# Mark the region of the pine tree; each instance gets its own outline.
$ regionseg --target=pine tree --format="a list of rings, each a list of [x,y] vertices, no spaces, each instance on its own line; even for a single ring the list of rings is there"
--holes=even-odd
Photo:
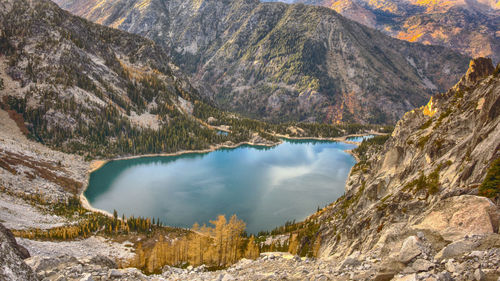
[[[249,238],[248,243],[245,252],[244,256],[247,258],[252,259],[254,259],[258,258],[259,254],[259,248],[255,243],[255,238],[253,235]]]
[[[215,245],[217,256],[216,258],[218,266],[222,266],[222,264],[224,256],[224,250],[225,242],[227,235],[227,233],[225,233],[226,229],[226,219],[224,215],[219,215],[216,221],[209,221],[215,226],[214,233],[215,241]]]

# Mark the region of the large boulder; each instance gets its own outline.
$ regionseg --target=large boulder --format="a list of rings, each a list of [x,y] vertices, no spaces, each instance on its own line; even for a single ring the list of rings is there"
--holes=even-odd
[[[412,228],[422,230],[429,230],[439,233],[446,241],[456,241],[466,236],[483,234],[498,233],[498,229],[500,217],[500,213],[496,205],[487,198],[469,195],[462,195],[448,198],[440,202],[424,215]]]
[[[404,241],[399,253],[398,260],[403,263],[405,264],[409,262],[413,259],[421,254],[422,252],[419,240],[416,236],[410,236]]]
[[[13,246],[14,250],[18,256],[22,259],[26,259],[30,257],[30,255],[27,249],[21,245],[17,244],[17,242],[14,236],[11,231],[6,228],[5,226],[0,223],[0,239],[4,240],[8,243],[9,243]]]
[[[414,261],[411,267],[417,272],[427,271],[431,269],[434,265],[433,263],[424,259],[418,259]]]
[[[471,252],[479,246],[479,242],[475,241],[467,240],[461,240],[449,244],[436,254],[435,259],[437,260],[441,260],[451,258],[458,257],[464,254],[464,253]]]
[[[30,256],[27,250],[18,245],[11,231],[7,229],[0,223],[0,280],[20,280],[27,281],[38,280],[38,278],[31,268],[25,263],[23,259]]]

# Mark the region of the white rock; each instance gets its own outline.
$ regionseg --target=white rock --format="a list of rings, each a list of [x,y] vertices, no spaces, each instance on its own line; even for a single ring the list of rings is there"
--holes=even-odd
[[[223,281],[230,281],[237,280],[230,274],[225,274],[222,279],[219,280]]]
[[[94,281],[94,279],[92,277],[91,273],[85,273],[83,277],[79,280],[82,281]]]
[[[406,264],[407,263],[414,258],[421,254],[422,252],[419,245],[419,241],[417,237],[415,236],[410,236],[404,241],[402,246],[398,257],[399,261]]]
[[[412,268],[416,270],[415,271],[419,272],[423,271],[427,271],[433,267],[434,267],[434,264],[426,260],[422,259],[418,259],[412,264]]]
[[[452,273],[455,272],[456,268],[454,262],[453,264],[453,259],[449,260],[445,265],[445,267],[447,271]]]
[[[481,251],[472,251],[470,255],[472,257],[474,257],[483,258],[485,254],[485,252]]]
[[[396,281],[416,281],[417,279],[416,274],[409,274],[411,275],[407,275],[400,277],[396,277],[393,279],[391,280]]]
[[[484,281],[486,277],[485,276],[484,272],[480,269],[476,269],[474,273],[474,277],[476,281]]]

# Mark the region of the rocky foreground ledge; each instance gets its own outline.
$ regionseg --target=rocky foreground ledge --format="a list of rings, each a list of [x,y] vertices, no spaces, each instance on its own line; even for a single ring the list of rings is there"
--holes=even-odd
[[[66,255],[56,257],[44,256],[36,256],[30,257],[22,246],[18,245],[9,230],[0,225],[0,280],[79,280],[84,281],[101,280],[266,280],[406,280],[446,281],[451,280],[500,280],[500,235],[496,234],[466,236],[462,239],[449,244],[437,253],[433,252],[432,244],[436,242],[422,232],[417,232],[415,236],[409,236],[395,255],[399,257],[399,262],[386,264],[384,257],[371,256],[363,257],[359,252],[355,252],[341,262],[331,259],[317,259],[302,258],[285,253],[264,253],[256,260],[244,259],[227,269],[207,272],[204,265],[194,268],[190,266],[184,269],[165,266],[160,274],[147,276],[135,268],[119,269],[114,261],[104,256],[82,257],[78,258]],[[394,276],[395,271],[401,272]]]

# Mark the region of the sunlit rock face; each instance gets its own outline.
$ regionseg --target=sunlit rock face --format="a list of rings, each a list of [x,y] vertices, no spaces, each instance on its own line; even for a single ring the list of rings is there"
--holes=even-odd
[[[497,63],[500,59],[500,43],[498,31],[498,23],[500,19],[500,2],[492,0],[474,0],[470,1],[458,0],[381,0],[377,1],[359,0],[293,0],[288,2],[318,5],[328,7],[351,19],[371,27],[376,28],[394,37],[407,41],[446,46],[473,57],[490,57]]]

